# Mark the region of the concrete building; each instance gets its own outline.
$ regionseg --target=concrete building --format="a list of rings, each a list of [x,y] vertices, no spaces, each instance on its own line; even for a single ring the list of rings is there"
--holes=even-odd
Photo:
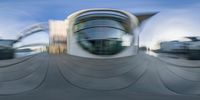
[[[200,41],[199,37],[186,37],[184,38],[188,40],[186,41],[178,41],[180,40],[174,41],[165,41],[160,43],[160,50],[163,52],[169,52],[174,53],[172,52],[177,53],[187,53],[197,51],[199,52],[200,50]]]
[[[68,24],[67,26],[69,26],[67,32],[67,52],[68,54],[78,56],[92,58],[115,58],[134,55],[137,53],[138,41],[138,36],[136,32],[135,34],[135,29],[137,28],[138,24],[138,20],[136,16],[135,16],[131,13],[124,11],[117,10],[111,9],[86,9],[88,10],[83,10],[76,12],[72,14],[65,20]]]
[[[9,59],[13,58],[14,56],[14,49],[12,47],[14,41],[15,43],[15,40],[4,39],[0,39],[0,60]]]
[[[59,20],[61,21],[55,20],[51,20],[50,22],[49,20],[49,25],[50,29],[49,27],[50,37],[50,41],[49,52],[55,54],[63,53],[66,52],[67,44],[67,24],[63,21]]]
[[[115,58],[127,56],[136,55],[138,50],[138,34],[136,30],[141,22],[152,16],[156,14],[156,13],[141,14],[135,15],[131,13],[124,11],[112,9],[107,9],[101,8],[103,9],[88,9],[79,11],[72,14],[64,20],[53,20],[49,21],[50,39],[49,53],[63,53],[65,52],[71,55],[84,57],[91,58]]]

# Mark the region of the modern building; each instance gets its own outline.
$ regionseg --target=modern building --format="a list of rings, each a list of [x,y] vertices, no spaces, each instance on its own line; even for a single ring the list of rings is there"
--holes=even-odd
[[[138,45],[138,35],[135,31],[138,25],[138,20],[136,16],[131,13],[125,11],[110,9],[89,9],[85,10],[82,10],[74,13],[69,16],[65,21],[68,25],[67,34],[67,52],[68,54],[78,56],[92,58],[114,58],[128,56],[134,55],[137,53]]]
[[[106,9],[102,8],[100,9],[88,9],[79,11],[74,13],[69,16],[64,20],[53,20],[49,21],[50,39],[50,45],[49,49],[50,53],[62,53],[66,52],[71,55],[90,58],[114,58],[127,56],[136,55],[138,50],[138,34],[136,31],[140,23],[150,17],[156,14],[157,13],[151,13],[134,15],[133,13],[126,12],[126,11],[111,9]]]
[[[199,37],[186,37],[184,38],[188,40],[186,41],[182,41],[178,40],[174,41],[164,41],[160,43],[160,50],[163,52],[180,53],[187,53],[197,51],[199,52],[200,50],[200,41]]]
[[[13,50],[12,46],[15,41],[15,40],[4,39],[0,39],[0,60],[9,59],[10,59],[14,57],[14,48]]]
[[[49,22],[49,30],[50,38],[49,36],[50,40],[49,53],[58,54],[66,52],[67,46],[67,24],[63,21],[59,20],[61,21],[57,20],[52,20],[50,21]]]

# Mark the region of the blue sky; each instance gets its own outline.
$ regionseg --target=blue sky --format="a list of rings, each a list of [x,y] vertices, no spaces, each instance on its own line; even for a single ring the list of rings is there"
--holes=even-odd
[[[93,8],[111,8],[120,9],[135,13],[155,12],[162,11],[178,9],[185,9],[189,8],[198,9],[200,8],[200,1],[198,0],[0,0],[0,28],[1,26],[0,33],[0,38],[9,38],[13,39],[17,37],[17,33],[21,31],[26,27],[31,25],[32,24],[40,22],[46,22],[51,19],[63,20],[64,19],[70,14],[74,12],[82,9]],[[35,38],[29,38],[33,40],[37,40]],[[44,35],[43,37],[46,37],[45,33]],[[40,39],[43,40],[42,38]]]
[[[192,7],[198,7],[200,3],[200,1],[198,0],[1,0],[0,3],[0,9],[4,8],[5,9],[15,9],[16,11],[20,11],[29,14],[30,18],[37,21],[47,21],[50,19],[63,19],[67,17],[70,14],[76,11],[81,9],[94,8],[114,8],[121,9],[133,12],[144,12],[159,11],[171,9],[178,9]]]

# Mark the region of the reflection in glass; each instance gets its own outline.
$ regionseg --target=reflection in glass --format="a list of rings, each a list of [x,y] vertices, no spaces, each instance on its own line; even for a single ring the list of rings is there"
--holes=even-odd
[[[118,53],[122,51],[127,47],[123,45],[124,38],[123,40],[123,37],[128,34],[127,33],[126,24],[124,20],[120,18],[110,17],[100,17],[96,16],[96,17],[85,18],[77,21],[77,22],[74,28],[74,31],[77,35],[78,44],[84,49],[89,52],[93,54],[100,55],[113,55]]]
[[[10,59],[14,58],[14,49],[12,47],[13,42],[16,42],[14,40],[4,39],[0,39],[0,60]]]

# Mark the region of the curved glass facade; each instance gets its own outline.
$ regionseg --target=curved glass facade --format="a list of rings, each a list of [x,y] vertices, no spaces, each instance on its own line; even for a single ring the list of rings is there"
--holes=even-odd
[[[100,55],[113,55],[118,53],[124,50],[126,46],[122,46],[122,37],[126,34],[127,34],[125,27],[126,24],[122,21],[120,19],[114,18],[103,18],[99,17],[101,18],[93,18],[90,20],[86,19],[88,20],[84,21],[82,20],[77,23],[74,28],[74,31],[77,36],[78,44],[84,49],[89,52],[93,54]]]

